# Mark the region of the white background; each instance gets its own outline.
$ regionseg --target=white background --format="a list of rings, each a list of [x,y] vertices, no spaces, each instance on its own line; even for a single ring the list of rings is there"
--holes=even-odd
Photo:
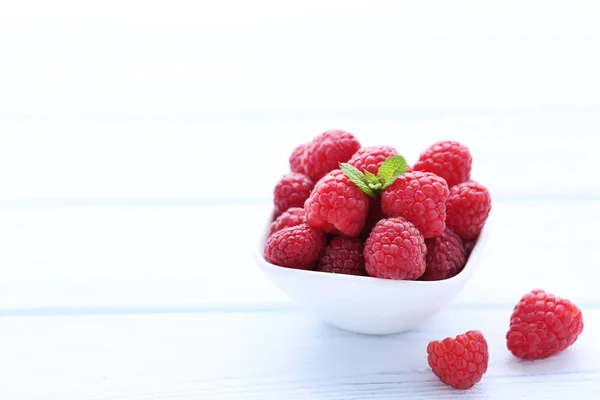
[[[332,127],[351,130],[366,144],[393,144],[413,162],[421,150],[434,140],[449,138],[462,140],[475,149],[478,174],[501,196],[545,194],[597,193],[587,183],[595,166],[597,120],[600,103],[600,4],[594,2],[505,1],[501,2],[460,1],[386,2],[358,1],[223,1],[217,2],[165,1],[95,1],[3,1],[0,7],[0,201],[81,200],[215,199],[268,198],[274,181],[278,178],[294,145]],[[503,150],[502,160],[488,158],[489,149]],[[565,187],[550,184],[557,173]],[[524,183],[524,171],[536,177]],[[493,179],[495,173],[511,179]],[[577,169],[573,177],[566,169]]]
[[[598,2],[507,1],[499,2],[461,1],[382,2],[362,1],[304,1],[300,3],[270,0],[246,1],[108,1],[96,2],[62,1],[37,1],[3,2],[0,10],[2,111],[15,114],[48,113],[168,113],[270,109],[306,109],[460,107],[566,105],[598,105],[600,86],[596,72],[600,69],[598,13]]]
[[[301,399],[381,398],[454,398],[501,399],[525,396],[542,399],[591,398],[599,391],[598,265],[597,223],[600,219],[600,73],[600,2],[534,1],[174,1],[0,1],[0,377],[0,399],[296,398]],[[468,145],[474,157],[473,177],[489,187],[493,197],[493,228],[479,271],[452,305],[426,324],[407,334],[382,338],[364,337],[328,328],[294,306],[260,274],[251,259],[270,207],[272,186],[287,169],[287,156],[294,146],[331,127],[353,131],[364,145],[392,144],[412,163],[432,141],[454,138]],[[512,306],[522,294],[536,286],[573,300],[583,309],[587,327],[577,344],[563,355],[535,364],[520,363],[505,350],[503,337]],[[423,351],[427,342],[475,328],[483,330],[490,344],[490,370],[480,385],[465,394],[449,391],[429,373]]]

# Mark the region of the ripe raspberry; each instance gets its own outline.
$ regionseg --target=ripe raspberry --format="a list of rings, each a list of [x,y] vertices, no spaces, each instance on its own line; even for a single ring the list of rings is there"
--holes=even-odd
[[[324,254],[319,260],[316,268],[318,271],[342,274],[366,276],[365,264],[363,256],[364,244],[360,239],[339,236],[332,239],[326,249]]]
[[[387,158],[398,154],[396,150],[389,146],[376,146],[374,147],[365,147],[361,148],[348,160],[348,164],[352,165],[362,172],[366,170],[377,176],[379,168]]]
[[[483,227],[491,209],[491,196],[486,188],[480,184],[474,181],[469,181],[453,186],[450,191],[446,205],[447,216],[446,217],[446,224],[465,241],[475,239],[480,233]]]
[[[435,237],[441,235],[445,228],[446,212],[446,202],[449,192],[446,182],[438,176],[430,173],[415,171],[404,174],[397,178],[395,182],[382,193],[381,202],[383,213],[390,217],[402,216],[415,224],[425,238]]]
[[[465,251],[463,244],[459,236],[447,227],[440,236],[428,239],[425,241],[427,248],[425,273],[421,276],[420,280],[431,281],[448,279],[456,275],[463,269],[466,260]]]
[[[446,140],[438,142],[429,147],[420,155],[419,159],[413,168],[415,170],[433,173],[445,179],[449,187],[469,180],[471,171],[472,159],[469,149],[465,146],[455,141]]]
[[[483,375],[487,370],[489,357],[488,352],[488,345],[482,333],[476,330],[472,330],[457,336],[453,339],[449,337],[439,341],[431,341],[427,347],[428,362],[434,374],[443,382],[457,389],[466,389],[470,388],[480,381]]]
[[[305,212],[303,208],[296,207],[292,207],[283,213],[273,221],[270,227],[270,235],[282,229],[293,226],[299,225],[305,222]]]
[[[424,273],[426,264],[425,258],[426,250],[423,236],[412,223],[403,218],[394,218],[384,219],[376,224],[365,244],[364,256],[366,269],[369,275],[381,278],[401,280],[412,280],[417,279]]]
[[[386,217],[383,213],[381,206],[381,200],[376,198],[369,197],[369,209],[367,217],[365,223],[365,225],[359,236],[363,241],[367,240],[373,228],[378,222]]]
[[[275,216],[279,216],[283,212],[292,207],[303,207],[306,200],[309,196],[314,187],[314,182],[306,176],[302,174],[293,172],[284,175],[274,188],[274,200]]]
[[[470,257],[471,253],[477,242],[477,238],[471,240],[462,242],[464,243],[465,254],[467,259]]]
[[[304,206],[306,213],[307,223],[314,228],[322,230],[327,233],[336,234],[340,233],[346,236],[354,237],[360,233],[364,226],[368,211],[369,199],[358,187],[347,178],[341,170],[335,170],[330,172],[318,182]]]
[[[579,308],[568,300],[556,297],[539,289],[535,289],[522,297],[515,307],[510,319],[510,327],[506,336],[508,349],[517,357],[524,359],[542,359],[559,353],[574,343],[583,329],[583,323],[582,314]]]
[[[316,137],[307,148],[305,153],[304,164],[307,175],[311,177],[315,182],[331,171],[339,168],[339,163],[348,161],[352,156],[360,147],[359,141],[350,133],[340,130],[329,130]]]
[[[313,269],[319,257],[328,242],[324,233],[310,227],[306,224],[300,224],[300,225],[289,227],[276,232],[269,237],[265,246],[264,254],[266,261],[279,266],[300,269]]]
[[[309,143],[305,143],[300,145],[295,148],[290,156],[289,161],[290,171],[299,173],[306,174],[304,163],[304,158],[305,152],[309,145]]]

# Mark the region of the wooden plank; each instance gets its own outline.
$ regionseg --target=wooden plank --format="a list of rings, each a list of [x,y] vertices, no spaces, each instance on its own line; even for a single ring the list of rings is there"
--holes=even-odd
[[[168,308],[193,310],[218,305],[224,309],[269,308],[287,306],[287,300],[259,271],[253,261],[259,237],[269,205],[250,205],[242,206],[150,207],[98,207],[0,208],[0,264],[3,270],[0,282],[0,314],[69,312],[75,309],[87,309],[102,313],[122,308],[139,311]],[[594,305],[600,304],[600,294],[596,289],[600,251],[595,243],[597,222],[600,218],[600,202],[525,202],[494,202],[491,233],[479,270],[457,300],[457,304],[512,304],[524,293],[535,287],[541,287],[579,302]]]
[[[393,145],[413,164],[421,151],[437,140],[454,139],[469,145],[474,156],[473,177],[489,187],[496,199],[600,198],[600,187],[594,174],[600,167],[596,151],[600,146],[600,115],[598,108],[574,109],[547,108],[540,111],[531,110],[493,111],[479,110],[363,111],[334,113],[290,112],[171,115],[48,117],[0,118],[0,170],[13,172],[0,175],[0,201],[12,203],[43,200],[136,202],[174,200],[188,202],[200,199],[226,200],[269,199],[275,184],[288,169],[288,155],[296,145],[334,126],[354,132],[364,145]]]
[[[403,334],[382,337],[357,335],[324,325],[303,312],[220,313],[101,316],[0,317],[0,374],[3,378],[0,393],[1,399],[149,399],[153,398],[180,399],[324,399],[453,398],[503,399],[518,396],[546,399],[589,398],[600,393],[600,373],[597,362],[600,350],[595,334],[600,328],[600,312],[598,308],[584,308],[585,330],[574,346],[558,356],[534,362],[519,361],[506,350],[504,337],[511,308],[490,308],[467,307],[460,309],[448,309],[417,329]],[[455,391],[442,385],[428,370],[425,351],[428,341],[460,333],[469,329],[480,329],[486,336],[490,349],[490,368],[481,383],[468,392]]]

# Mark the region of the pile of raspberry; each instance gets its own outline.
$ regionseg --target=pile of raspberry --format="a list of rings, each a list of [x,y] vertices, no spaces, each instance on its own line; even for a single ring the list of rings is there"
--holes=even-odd
[[[437,142],[425,150],[413,166],[407,165],[406,160],[391,146],[362,147],[355,135],[341,130],[329,130],[293,150],[289,158],[290,172],[283,176],[274,188],[274,217],[264,253],[267,262],[284,267],[388,279],[433,281],[451,278],[461,272],[491,210],[491,196],[484,186],[470,178],[472,159],[469,149],[463,144],[449,140]]]
[[[274,217],[264,251],[267,262],[283,267],[388,279],[433,281],[452,278],[462,271],[491,211],[491,198],[487,188],[470,178],[472,157],[467,147],[455,141],[440,141],[427,148],[412,167],[390,146],[362,147],[352,134],[339,130],[329,130],[293,150],[289,160],[291,171],[278,182],[274,191]],[[524,360],[542,359],[558,354],[573,344],[584,329],[581,310],[570,301],[536,289],[522,297],[513,310],[506,336],[506,346],[513,355]],[[479,382],[488,369],[488,344],[481,331],[472,330],[460,335],[430,342],[426,349],[428,363],[433,373],[444,383],[459,389],[467,389]]]

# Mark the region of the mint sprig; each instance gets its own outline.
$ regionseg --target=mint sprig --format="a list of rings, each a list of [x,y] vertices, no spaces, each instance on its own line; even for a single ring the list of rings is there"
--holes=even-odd
[[[364,173],[366,177],[369,184],[369,187],[374,190],[379,190],[383,187],[382,186],[377,176],[366,170],[364,170]]]
[[[368,180],[364,174],[359,170],[353,166],[349,164],[345,163],[339,163],[340,168],[349,179],[360,189],[366,194],[376,199],[377,195],[372,189]]]
[[[387,158],[377,171],[377,176],[366,170],[362,172],[352,165],[345,163],[339,163],[340,168],[351,181],[366,194],[374,198],[378,198],[383,190],[390,186],[397,178],[406,172],[407,168],[406,160],[401,155],[395,155]]]
[[[380,167],[378,171],[378,177],[382,183],[383,187],[382,189],[384,190],[392,184],[398,177],[406,172],[407,168],[406,160],[402,156],[398,155],[394,155],[393,157],[388,157]]]

